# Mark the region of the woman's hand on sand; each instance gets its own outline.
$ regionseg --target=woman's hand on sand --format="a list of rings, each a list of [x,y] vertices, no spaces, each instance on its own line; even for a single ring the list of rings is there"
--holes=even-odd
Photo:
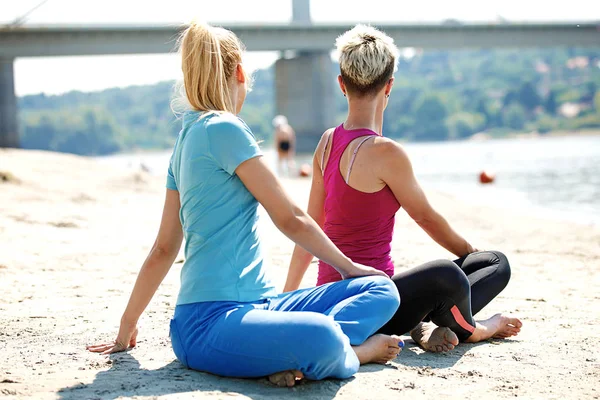
[[[364,276],[370,276],[375,275],[388,277],[388,275],[382,271],[376,269],[371,267],[356,263],[352,263],[353,267],[351,269],[344,271],[343,276],[342,274],[343,279],[347,279]]]
[[[114,342],[110,343],[87,346],[86,349],[92,352],[100,353],[104,355],[127,350],[136,346],[138,329],[135,323],[133,325],[122,322],[119,331],[117,338]]]

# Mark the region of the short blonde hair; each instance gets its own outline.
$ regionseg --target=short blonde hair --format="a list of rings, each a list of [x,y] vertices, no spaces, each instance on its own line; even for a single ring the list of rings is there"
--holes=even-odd
[[[342,79],[348,91],[363,95],[377,93],[393,75],[396,71],[399,52],[391,37],[373,27],[360,24],[337,38],[336,42]]]
[[[183,77],[183,84],[186,98],[190,107],[197,111],[222,111],[236,113],[229,91],[229,85],[238,65],[242,62],[244,47],[242,43],[232,31],[197,22],[192,22],[183,32],[179,41],[179,50],[181,54]]]

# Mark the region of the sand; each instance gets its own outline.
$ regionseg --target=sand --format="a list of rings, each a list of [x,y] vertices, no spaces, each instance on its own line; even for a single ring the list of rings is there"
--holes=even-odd
[[[461,345],[447,354],[424,353],[410,339],[400,357],[387,365],[363,366],[353,379],[307,382],[292,389],[272,387],[266,380],[227,379],[186,369],[174,358],[168,335],[168,323],[175,304],[181,263],[175,264],[141,320],[138,347],[129,352],[106,357],[86,352],[85,345],[114,339],[122,313],[138,271],[154,239],[159,224],[164,194],[164,179],[140,171],[118,169],[87,158],[51,153],[0,149],[0,200],[0,395],[9,398],[64,399],[166,398],[325,399],[449,398],[476,399],[521,397],[547,399],[600,397],[599,315],[600,285],[600,228],[538,218],[519,211],[470,205],[448,194],[428,193],[433,204],[478,248],[503,250],[511,260],[513,275],[508,288],[476,317],[485,318],[497,312],[514,313],[525,323],[518,338]],[[399,214],[392,254],[400,270],[449,254],[431,241],[401,210]],[[293,245],[264,217],[262,226],[269,264],[281,288]],[[285,180],[285,186],[300,205],[306,205],[310,180]],[[302,285],[309,286],[315,282],[314,264]]]

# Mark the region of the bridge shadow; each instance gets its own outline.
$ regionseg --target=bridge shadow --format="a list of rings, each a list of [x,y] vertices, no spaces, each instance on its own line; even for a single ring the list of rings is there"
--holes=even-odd
[[[140,368],[139,362],[130,353],[119,353],[109,356],[113,366],[108,370],[99,372],[92,383],[86,384],[79,384],[58,390],[58,398],[62,400],[88,399],[107,400],[140,396],[158,396],[172,394],[196,394],[201,391],[208,395],[220,392],[228,397],[238,394],[254,400],[267,399],[294,399],[300,397],[322,400],[328,400],[333,399],[341,388],[355,378],[343,380],[302,381],[293,388],[280,388],[270,384],[266,378],[258,379],[242,379],[226,378],[185,368],[182,364],[175,360],[164,366],[154,370]]]

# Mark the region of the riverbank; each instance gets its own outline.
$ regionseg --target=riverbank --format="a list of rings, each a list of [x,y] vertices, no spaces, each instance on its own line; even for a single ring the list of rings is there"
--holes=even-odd
[[[0,387],[0,394],[9,398],[63,399],[166,398],[192,397],[272,399],[304,397],[317,399],[455,398],[467,399],[520,397],[533,398],[599,398],[597,383],[600,378],[599,338],[596,330],[600,322],[600,227],[530,217],[504,208],[467,204],[448,194],[428,192],[431,201],[448,220],[478,248],[502,250],[510,257],[513,273],[510,285],[478,318],[485,318],[498,311],[518,315],[525,322],[521,334],[513,339],[461,346],[446,355],[424,353],[409,340],[401,356],[386,366],[364,366],[353,380],[308,382],[293,389],[272,388],[265,380],[226,379],[185,369],[174,358],[168,336],[168,322],[172,314],[179,283],[180,262],[175,264],[141,320],[138,348],[108,358],[86,352],[85,344],[114,339],[121,314],[141,264],[153,242],[159,223],[164,195],[164,178],[82,157],[34,151],[0,150],[0,170],[11,178],[0,182]],[[435,258],[451,256],[428,238],[401,210],[398,215],[392,254],[400,270]],[[265,217],[261,228],[266,237],[267,260],[280,288],[283,284],[293,245]],[[300,205],[306,206],[310,180],[285,180],[285,186]],[[302,284],[307,287],[315,282],[316,268],[311,268]]]

